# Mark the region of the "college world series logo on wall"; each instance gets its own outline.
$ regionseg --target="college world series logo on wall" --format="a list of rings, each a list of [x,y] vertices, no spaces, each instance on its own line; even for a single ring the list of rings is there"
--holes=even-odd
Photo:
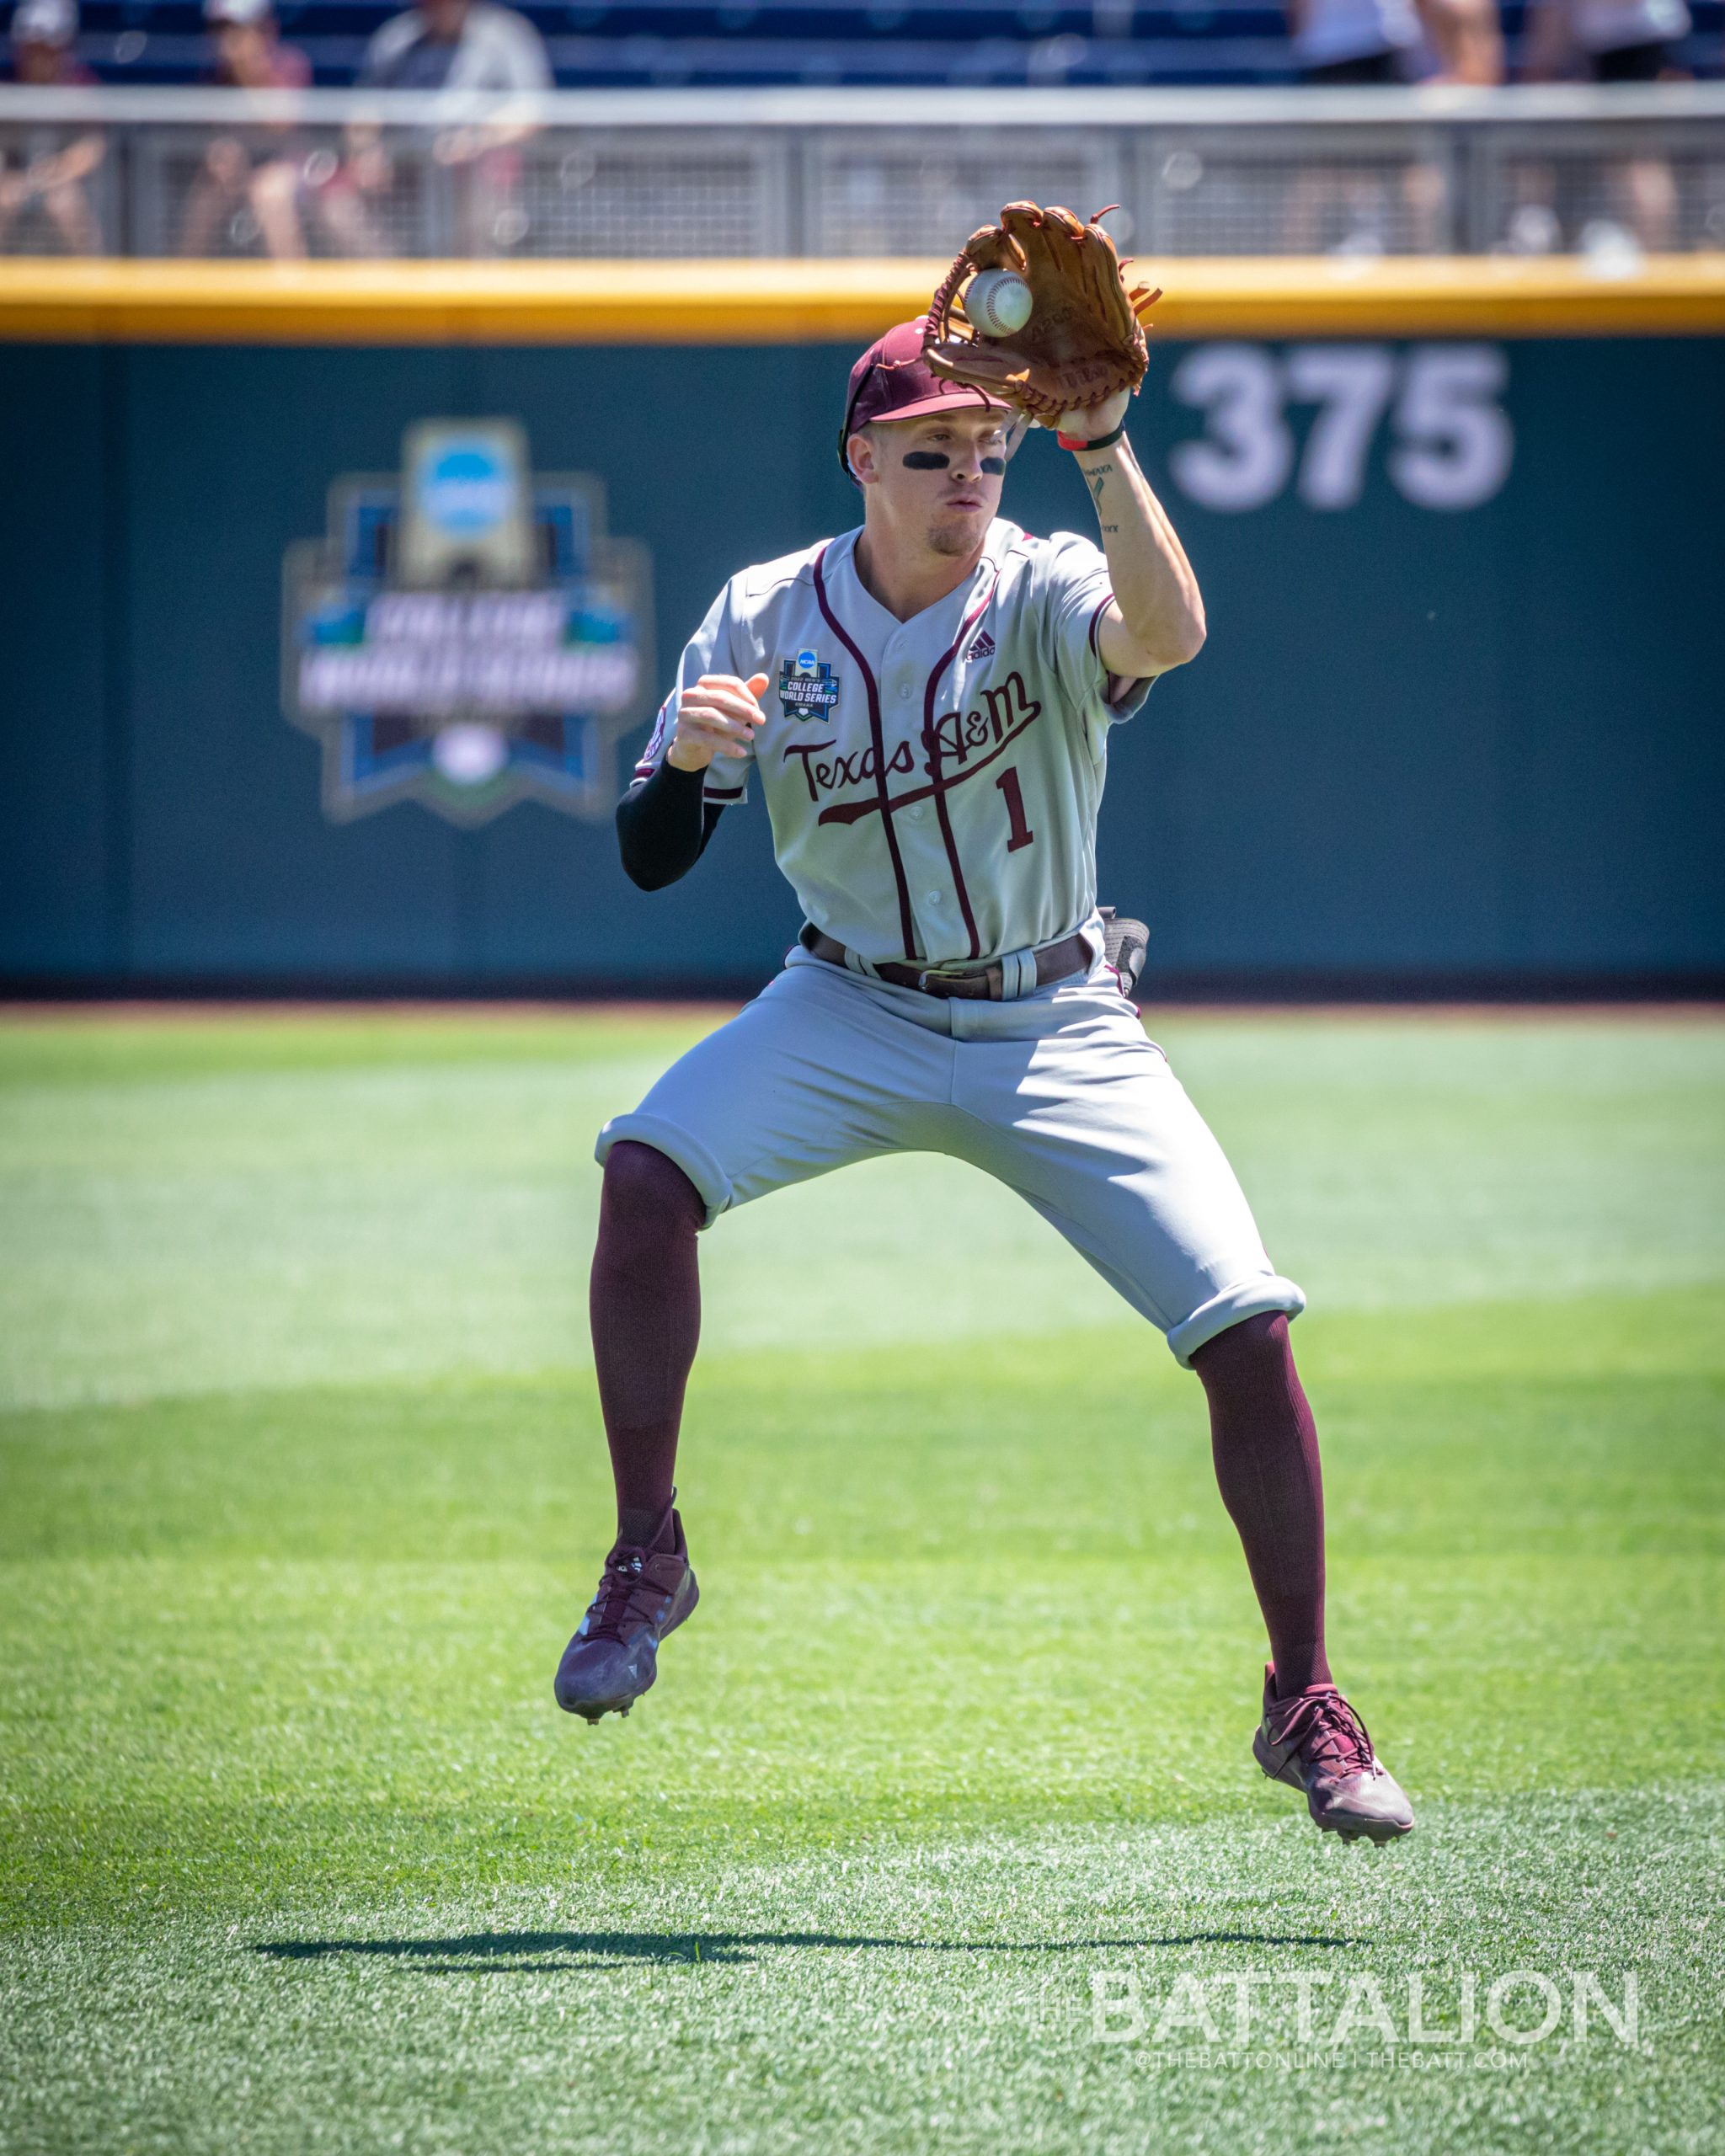
[[[409,798],[458,825],[483,824],[525,798],[594,820],[614,808],[616,742],[649,714],[651,568],[644,547],[606,534],[602,483],[584,473],[532,474],[525,433],[511,420],[421,422],[406,430],[401,475],[345,475],[330,488],[328,536],[292,545],[285,560],[283,703],[288,718],[323,741],[325,814],[343,822]]]

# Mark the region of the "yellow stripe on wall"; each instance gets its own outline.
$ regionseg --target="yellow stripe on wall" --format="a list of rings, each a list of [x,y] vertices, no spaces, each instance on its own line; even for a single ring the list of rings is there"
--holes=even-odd
[[[385,344],[856,342],[920,311],[947,267],[938,260],[262,264],[122,260],[91,262],[22,259],[0,262],[0,341]],[[1181,259],[1137,260],[1136,273],[1167,287],[1151,326],[1161,337],[1415,335],[1541,336],[1725,334],[1725,253],[1648,258],[1628,275],[1601,276],[1573,259]]]

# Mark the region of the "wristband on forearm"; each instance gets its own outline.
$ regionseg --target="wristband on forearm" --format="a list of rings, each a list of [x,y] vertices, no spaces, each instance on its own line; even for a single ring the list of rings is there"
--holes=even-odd
[[[1111,446],[1120,440],[1125,431],[1124,419],[1112,432],[1102,436],[1087,440],[1071,436],[1057,430],[1056,439],[1060,446],[1067,451],[1081,452],[1099,451]]]

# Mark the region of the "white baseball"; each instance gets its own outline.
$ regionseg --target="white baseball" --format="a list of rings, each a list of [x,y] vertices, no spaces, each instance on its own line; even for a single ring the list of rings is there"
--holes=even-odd
[[[964,310],[973,325],[983,334],[993,336],[1008,335],[1023,328],[1033,312],[1031,291],[1026,280],[1010,270],[992,270],[978,272],[971,280],[964,296]]]

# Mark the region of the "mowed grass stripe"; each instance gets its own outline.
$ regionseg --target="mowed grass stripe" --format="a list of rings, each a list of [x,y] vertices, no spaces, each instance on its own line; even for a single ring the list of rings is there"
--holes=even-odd
[[[691,1390],[681,1483],[702,1552],[729,1558],[905,1556],[936,1550],[1021,1557],[1233,1551],[1211,1476],[1203,1394],[1145,1326],[1001,1342],[984,1358],[966,1343],[903,1358],[868,1353],[704,1356]],[[579,1373],[530,1380],[266,1390],[0,1415],[0,1453],[9,1501],[0,1520],[0,1558],[166,1553],[523,1560],[568,1564],[584,1583],[611,1532],[606,1457],[591,1378]],[[1295,1335],[1325,1442],[1332,1538],[1342,1552],[1717,1550],[1725,1340],[1712,1291],[1650,1297],[1300,1319]]]
[[[127,1027],[0,1026],[0,1082],[13,1074],[0,1125],[0,1406],[382,1379],[521,1374],[585,1364],[585,1271],[595,1219],[594,1134],[718,1014],[668,1017],[561,1018],[458,1024],[362,1017],[140,1027],[130,1068]],[[1325,1310],[1639,1292],[1725,1281],[1725,1027],[1662,1022],[1225,1019],[1183,1016],[1162,1030],[1177,1068],[1233,1155],[1276,1260]],[[1026,1206],[976,1172],[942,1160],[876,1161],[742,1210],[707,1239],[705,1298],[709,1348],[754,1352],[1006,1339],[1121,1323],[1119,1300]],[[82,1041],[103,1073],[99,1083],[62,1082]]]

